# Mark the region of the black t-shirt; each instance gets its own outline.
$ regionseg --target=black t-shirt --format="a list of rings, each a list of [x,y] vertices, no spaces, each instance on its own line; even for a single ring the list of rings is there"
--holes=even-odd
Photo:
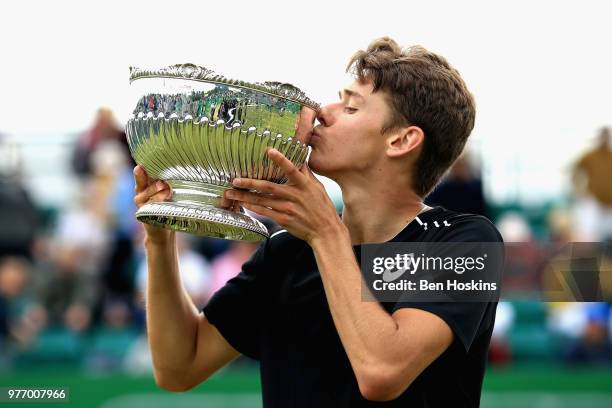
[[[435,314],[444,320],[454,332],[454,340],[447,350],[419,375],[417,379],[396,400],[385,402],[366,401],[360,394],[357,381],[332,319],[320,275],[311,247],[305,242],[281,230],[263,243],[250,260],[243,265],[243,270],[215,294],[203,310],[208,319],[234,348],[245,355],[260,361],[260,367],[264,407],[447,407],[478,407],[488,348],[494,323],[496,303],[381,303],[388,314],[402,307],[420,308]],[[430,227],[426,229],[416,220],[411,221],[391,242],[502,242],[501,236],[489,220],[481,216],[457,213],[438,206],[420,214],[419,219]],[[434,220],[441,226],[446,219],[450,227],[434,227]]]

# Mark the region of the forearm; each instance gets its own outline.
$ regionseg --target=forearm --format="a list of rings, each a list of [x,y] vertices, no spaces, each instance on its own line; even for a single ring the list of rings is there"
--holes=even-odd
[[[178,259],[174,234],[166,242],[154,242],[150,240],[145,240],[145,247],[147,259],[148,275],[146,298],[146,315],[148,336],[155,370],[157,374],[168,374],[181,373],[191,364],[196,351],[197,321],[198,311],[182,285],[178,268]]]
[[[399,330],[395,320],[376,301],[362,301],[361,284],[361,273],[348,236],[342,233],[337,233],[334,239],[327,239],[313,245],[313,249],[322,278],[331,314],[343,345],[356,374],[360,374],[363,368],[380,367],[393,362],[393,348],[394,338]]]

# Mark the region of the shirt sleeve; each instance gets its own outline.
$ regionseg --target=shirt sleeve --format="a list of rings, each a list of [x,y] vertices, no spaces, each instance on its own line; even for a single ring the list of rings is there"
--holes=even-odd
[[[488,321],[486,316],[493,316],[486,310],[493,302],[471,302],[467,301],[445,302],[423,302],[403,301],[399,300],[393,308],[392,312],[405,308],[414,308],[427,311],[437,316],[447,323],[456,337],[468,352],[476,337],[488,328],[494,321]],[[457,224],[441,241],[456,242],[498,242],[503,243],[502,237],[497,230],[485,217],[476,216],[472,218],[464,220]],[[503,268],[503,264],[499,264],[497,268]]]
[[[206,317],[219,331],[229,344],[242,354],[254,359],[259,359],[262,329],[261,324],[265,299],[262,281],[267,265],[266,260],[269,240],[266,240],[243,266],[241,271],[238,275],[231,279],[213,295],[207,304],[202,310]]]
[[[394,307],[393,312],[403,308],[413,308],[423,310],[431,313],[442,319],[451,329],[454,335],[460,342],[468,352],[472,344],[479,333],[479,329],[487,308],[489,304],[485,302],[466,302],[462,303],[454,302],[398,302]]]

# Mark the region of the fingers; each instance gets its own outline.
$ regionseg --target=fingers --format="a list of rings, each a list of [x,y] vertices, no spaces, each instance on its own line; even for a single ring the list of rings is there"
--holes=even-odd
[[[268,156],[275,164],[279,166],[282,171],[289,180],[293,184],[301,185],[305,180],[304,175],[300,173],[299,169],[288,159],[281,153],[277,150],[270,147],[267,151]]]
[[[285,200],[281,200],[277,197],[268,195],[263,195],[258,193],[254,193],[242,191],[232,190],[227,190],[224,195],[226,199],[238,201],[242,204],[245,203],[255,204],[261,206],[269,207],[278,210],[285,206],[287,202]]]
[[[220,208],[231,211],[234,211],[235,208],[237,203],[233,200],[226,198],[224,194],[221,198],[219,205]]]
[[[254,204],[246,203],[242,203],[243,207],[249,210],[261,215],[269,218],[278,223],[279,221],[279,215],[280,215],[277,211],[267,208],[267,207]]]
[[[235,187],[239,187],[241,189],[254,190],[260,193],[268,194],[272,194],[278,197],[282,198],[289,199],[293,196],[290,189],[285,185],[281,185],[265,180],[260,180],[244,178],[237,178],[232,181],[232,183]],[[234,191],[239,191],[237,190],[231,190]]]
[[[135,192],[140,192],[144,190],[148,186],[150,181],[148,176],[145,170],[140,164],[134,167],[133,173],[135,181],[136,186],[135,187]]]
[[[314,175],[309,167],[307,163],[305,163],[299,170],[300,172],[308,178],[314,178]]]
[[[151,196],[151,197],[149,201],[152,202],[161,202],[170,200],[172,198],[172,194],[170,189],[163,189]]]
[[[315,175],[310,168],[306,162],[300,169],[300,172],[304,175],[305,175],[307,179],[310,179],[317,183],[319,186],[324,188],[322,183],[321,182]]]
[[[166,201],[171,199],[172,195],[171,190],[165,182],[161,181],[158,181],[147,186],[134,197],[134,201],[137,207],[141,208],[140,207],[145,204],[149,202],[155,202]]]
[[[242,209],[239,202],[237,201],[232,201],[232,205],[229,210],[233,212],[237,212],[237,213],[241,211]]]
[[[149,202],[157,202],[170,200],[172,196],[172,192],[169,186],[166,182],[159,180],[154,180],[148,176],[143,166],[137,164],[133,171],[135,183],[135,192],[137,193],[134,198],[134,202],[138,208]]]

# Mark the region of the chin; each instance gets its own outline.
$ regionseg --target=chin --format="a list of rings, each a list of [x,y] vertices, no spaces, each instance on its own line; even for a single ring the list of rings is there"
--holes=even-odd
[[[330,165],[330,161],[320,157],[313,152],[310,156],[308,161],[308,165],[311,170],[318,175],[326,177],[334,180],[335,168]]]
[[[315,173],[319,175],[326,176],[327,178],[325,166],[321,164],[325,161],[319,158],[317,154],[313,151],[312,151],[308,160],[308,165],[311,170]]]

